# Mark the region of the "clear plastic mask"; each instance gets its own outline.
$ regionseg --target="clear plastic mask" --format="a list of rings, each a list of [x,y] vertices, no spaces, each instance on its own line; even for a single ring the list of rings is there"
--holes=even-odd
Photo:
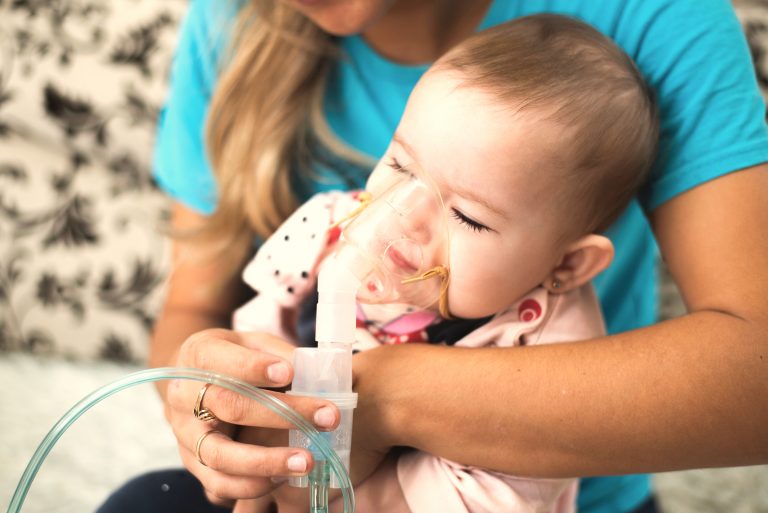
[[[406,304],[425,309],[440,305],[441,313],[448,282],[448,230],[445,209],[438,188],[427,174],[420,170],[398,174],[386,190],[372,199],[343,229],[336,257],[352,271],[361,282],[357,297],[360,302],[373,304],[390,303]]]

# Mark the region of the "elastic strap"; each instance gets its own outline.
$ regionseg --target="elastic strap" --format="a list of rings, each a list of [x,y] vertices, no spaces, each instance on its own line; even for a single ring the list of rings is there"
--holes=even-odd
[[[406,279],[401,281],[402,284],[409,284],[430,279],[434,277],[440,277],[441,281],[439,300],[439,309],[441,316],[445,319],[451,319],[448,302],[448,289],[450,278],[450,273],[448,268],[442,265],[440,265],[424,272],[418,276]]]
[[[372,203],[373,197],[369,192],[365,191],[361,191],[358,195],[359,206],[347,215],[331,225],[330,229],[338,227],[350,220],[358,216],[364,209]]]

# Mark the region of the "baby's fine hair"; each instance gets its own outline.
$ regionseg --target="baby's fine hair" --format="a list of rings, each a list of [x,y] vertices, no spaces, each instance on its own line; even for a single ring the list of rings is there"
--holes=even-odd
[[[558,159],[568,171],[563,178],[564,187],[554,187],[552,201],[567,207],[569,216],[582,234],[603,231],[620,215],[647,177],[655,157],[659,131],[658,115],[653,93],[632,61],[616,44],[586,23],[561,15],[539,14],[516,19],[485,30],[462,42],[439,61],[435,69],[457,70],[465,75],[469,86],[485,89],[521,114],[531,109],[548,114],[548,118],[566,127],[570,136],[563,146],[567,150]]]

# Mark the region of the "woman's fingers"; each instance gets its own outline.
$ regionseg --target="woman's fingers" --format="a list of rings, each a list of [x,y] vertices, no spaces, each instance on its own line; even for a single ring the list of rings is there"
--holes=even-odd
[[[210,501],[218,504],[222,501],[261,497],[269,493],[276,485],[268,477],[252,476],[238,476],[228,475],[214,470],[201,464],[193,453],[180,447],[180,455],[184,465],[201,483]]]
[[[286,445],[286,437],[278,438],[279,431],[267,438],[269,428],[284,430],[293,427],[291,423],[258,402],[221,387],[199,382],[177,380],[170,383],[166,390],[166,415],[174,431],[184,465],[200,480],[209,499],[220,505],[222,501],[258,498],[268,493],[288,476],[305,475],[313,464],[311,453],[304,449],[264,446],[237,442],[230,438],[236,434],[235,426],[255,426],[252,441],[267,440],[267,444]],[[291,349],[284,340],[262,334],[240,334],[226,330],[206,330],[188,338],[179,350],[175,365],[182,367],[193,367],[229,375],[259,387],[283,387],[291,381],[293,373],[290,363],[279,354],[289,358]],[[339,410],[329,401],[308,397],[290,396],[274,391],[266,392],[279,398],[321,430],[332,430],[339,422]]]
[[[252,446],[253,457],[258,463],[250,465],[239,466],[241,462],[227,462],[227,454],[233,454],[237,458],[241,458],[240,450],[220,449],[219,441],[235,444],[230,438],[236,433],[236,426],[219,422],[204,423],[189,415],[173,415],[170,419],[178,444],[180,456],[184,465],[201,483],[206,492],[207,499],[214,504],[231,507],[233,499],[259,497],[270,492],[277,484],[270,479],[271,475],[260,471],[270,471],[270,465],[280,469],[280,464],[275,464],[276,454],[261,456],[257,452],[266,448],[256,446]],[[256,472],[251,475],[228,474],[208,465],[210,460],[215,467],[236,469]],[[252,458],[250,452],[247,457]]]
[[[200,406],[214,415],[220,421],[238,425],[283,429],[289,429],[294,427],[289,421],[261,404],[238,393],[213,385],[206,389]],[[310,397],[293,396],[276,392],[266,391],[287,404],[315,426],[319,430],[330,430],[336,427],[340,418],[338,410],[332,402]],[[180,415],[188,415],[194,419],[194,409],[201,391],[205,385],[199,382],[177,381],[169,386],[167,393],[167,404]]]
[[[266,447],[241,443],[233,440],[224,434],[214,430],[203,432],[197,436],[194,445],[196,459],[209,469],[233,476],[255,476],[268,477],[305,475],[312,464],[312,457],[310,452],[305,450],[285,447]]]
[[[285,386],[293,378],[293,369],[287,360],[266,351],[270,350],[286,353],[286,341],[264,334],[241,334],[221,329],[211,329],[195,334],[185,341],[178,355],[176,366],[193,367],[233,376],[256,386],[267,387]],[[215,386],[203,390],[204,385],[198,382],[174,381],[166,389],[166,399],[169,406],[181,414],[192,412],[197,404],[222,421],[234,424],[286,429],[292,427],[290,423],[277,414],[240,394]],[[331,402],[313,398],[281,395],[277,396],[315,425],[320,430],[334,429],[340,417],[337,408]]]
[[[181,450],[196,457],[198,454],[208,468],[225,474],[269,477],[305,474],[312,463],[311,455],[307,450],[285,447],[265,447],[258,445],[237,442],[230,440],[236,430],[234,425],[220,421],[203,422],[195,418],[191,412],[183,414],[178,413],[168,417]],[[244,441],[287,444],[287,433],[262,428],[243,428]]]
[[[212,502],[219,504],[226,500],[253,499],[266,495],[285,480],[285,476],[297,476],[306,474],[312,462],[311,454],[307,451],[285,448],[270,448],[239,443],[232,440],[222,432],[214,431],[203,431],[198,437],[192,452],[182,445],[179,450],[183,463],[200,481]]]
[[[257,335],[250,335],[246,341],[238,333],[222,329],[209,329],[197,333],[189,337],[182,345],[178,354],[176,365],[214,371],[234,377],[259,387],[279,387],[287,385],[292,380],[293,374],[292,366],[286,359],[266,351],[244,346],[244,343],[252,341]],[[269,335],[260,335],[259,338],[269,338]]]

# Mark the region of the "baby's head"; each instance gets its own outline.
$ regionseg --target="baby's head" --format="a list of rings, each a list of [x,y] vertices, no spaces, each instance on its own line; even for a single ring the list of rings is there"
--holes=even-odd
[[[609,240],[600,234],[619,216],[646,177],[654,158],[658,133],[658,121],[652,95],[631,60],[610,40],[582,22],[556,15],[536,15],[509,22],[474,35],[446,54],[426,73],[413,92],[392,143],[369,180],[368,189],[375,194],[387,186],[395,171],[419,170],[432,178],[440,192],[449,218],[448,263],[451,275],[448,299],[452,316],[479,317],[499,312],[539,284],[558,294],[586,283],[610,264],[614,250]]]
[[[569,211],[569,225],[585,232],[601,232],[618,217],[644,180],[654,158],[658,134],[658,124],[653,96],[633,62],[615,43],[585,23],[559,15],[534,15],[494,27],[467,40],[441,59],[431,72],[453,74],[463,88],[475,88],[490,95],[493,102],[513,116],[536,118],[561,126],[560,139],[547,148],[562,174],[536,175],[552,184],[550,199],[562,203]]]

